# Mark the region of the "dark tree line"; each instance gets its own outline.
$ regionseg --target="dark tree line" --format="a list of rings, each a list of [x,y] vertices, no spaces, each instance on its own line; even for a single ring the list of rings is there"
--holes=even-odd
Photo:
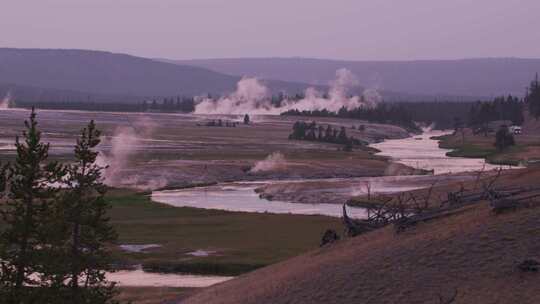
[[[83,129],[74,149],[75,161],[68,165],[48,161],[49,144],[42,143],[34,109],[25,124],[25,130],[20,138],[16,138],[16,158],[13,163],[0,165],[0,200],[4,201],[0,209],[2,224],[0,228],[0,302],[12,304],[51,303],[114,303],[114,284],[106,282],[105,273],[111,266],[109,254],[105,246],[117,239],[106,213],[109,207],[104,198],[106,187],[102,183],[101,173],[103,169],[95,163],[98,152],[94,151],[100,140],[100,133],[92,121]]]
[[[155,99],[151,100],[146,100],[139,103],[109,103],[87,102],[78,102],[68,101],[62,102],[54,101],[46,102],[46,101],[38,103],[36,107],[43,109],[82,110],[98,111],[121,112],[146,112],[150,111],[159,112],[173,112],[190,113],[194,111],[195,107],[195,100],[190,97],[173,97],[160,100]],[[17,100],[15,103],[17,107],[28,108],[34,106],[35,102],[28,102]]]
[[[294,109],[285,112],[281,115],[289,115],[315,117],[339,117],[363,120],[375,123],[387,123],[401,126],[411,131],[419,131],[415,122],[432,125],[437,129],[450,129],[454,127],[456,119],[461,119],[467,126],[478,127],[495,120],[509,120],[518,125],[523,122],[523,111],[526,103],[531,114],[536,118],[540,118],[540,83],[537,76],[531,83],[524,103],[514,96],[499,97],[492,101],[464,102],[452,102],[444,101],[422,102],[381,103],[375,108],[359,108],[351,110],[343,108],[336,112],[331,112],[327,110],[301,111]],[[61,102],[55,101],[43,101],[38,104],[39,108],[48,109],[63,109],[80,110],[138,112],[154,111],[159,112],[178,112],[189,113],[195,110],[195,101],[193,97],[178,96],[159,99],[146,100],[138,103],[108,103],[65,101]],[[299,94],[290,96],[283,93],[279,93],[268,98],[269,102],[276,107],[282,106],[285,100],[293,101],[303,99],[305,95]],[[16,106],[30,108],[33,103],[17,100]]]
[[[465,121],[468,114],[473,103],[471,102],[461,102],[439,101],[433,101],[431,102],[404,102],[403,104],[407,109],[411,116],[413,121],[422,123],[426,125],[431,125],[434,129],[443,130],[454,128],[456,118]]]
[[[376,123],[385,123],[398,125],[412,131],[416,131],[419,129],[414,122],[413,117],[404,104],[398,104],[382,103],[375,107],[371,108],[365,107],[360,107],[355,109],[349,110],[342,108],[337,112],[332,112],[325,109],[321,110],[308,111],[290,110],[283,113],[281,115],[303,116],[314,117],[334,117],[358,119]]]
[[[523,111],[525,105],[523,101],[513,96],[495,98],[493,101],[461,102],[447,102],[441,101],[421,102],[382,103],[374,108],[360,108],[349,110],[343,108],[337,112],[331,112],[325,109],[312,111],[289,110],[281,115],[289,115],[315,117],[337,117],[357,119],[375,123],[385,123],[399,125],[410,131],[419,130],[414,122],[432,125],[436,129],[455,129],[456,121],[460,121],[466,126],[479,128],[492,121],[499,120],[506,120],[520,126],[524,120]],[[528,99],[530,111],[534,114],[534,106],[538,108],[540,118],[540,84],[533,82]]]
[[[293,125],[292,132],[289,136],[289,139],[294,140],[300,140],[315,141],[338,144],[344,145],[344,150],[351,151],[354,145],[362,145],[363,142],[351,136],[352,137],[347,136],[346,128],[342,126],[338,129],[328,125],[326,127],[319,125],[314,121],[309,123],[302,121],[298,121]]]
[[[141,111],[149,111],[147,110],[166,112],[180,112],[189,113],[195,111],[195,102],[194,98],[190,97],[178,97],[174,98],[164,98],[162,102],[159,102],[155,99],[151,101],[143,101],[141,105]]]
[[[222,119],[217,119],[219,120],[212,120],[207,122],[203,124],[198,123],[197,126],[216,127],[237,127],[239,123],[235,121],[229,121],[227,120],[223,121]]]
[[[516,97],[510,95],[507,97],[500,97],[496,98],[491,102],[478,102],[472,105],[468,115],[468,125],[472,127],[478,127],[485,126],[490,122],[499,120],[510,121],[516,125],[521,125],[524,120],[523,109],[524,111],[524,103]]]

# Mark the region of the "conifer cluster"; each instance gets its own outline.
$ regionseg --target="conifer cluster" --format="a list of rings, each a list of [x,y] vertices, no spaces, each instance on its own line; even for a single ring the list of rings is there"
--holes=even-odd
[[[114,284],[106,281],[105,275],[111,264],[106,246],[115,240],[116,235],[106,214],[109,207],[104,197],[106,189],[101,176],[103,168],[95,164],[98,153],[95,149],[100,142],[100,133],[92,121],[83,129],[74,149],[75,162],[68,164],[48,161],[50,145],[43,143],[36,118],[36,114],[33,108],[29,120],[25,122],[25,130],[20,138],[16,138],[16,157],[13,163],[0,164],[0,212],[2,225],[0,227],[0,303],[18,304],[39,303],[114,303]]]

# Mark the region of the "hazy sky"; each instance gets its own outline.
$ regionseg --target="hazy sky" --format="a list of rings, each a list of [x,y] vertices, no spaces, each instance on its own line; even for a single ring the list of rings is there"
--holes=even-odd
[[[76,48],[106,50],[150,57],[165,57],[175,59],[232,57],[309,57],[364,60],[409,59],[437,59],[483,57],[540,57],[540,0],[263,0],[19,0],[0,0],[0,46],[30,48]]]

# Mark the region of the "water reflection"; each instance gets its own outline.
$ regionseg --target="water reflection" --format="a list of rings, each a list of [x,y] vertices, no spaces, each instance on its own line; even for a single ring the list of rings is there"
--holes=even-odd
[[[501,167],[486,163],[484,159],[480,158],[449,157],[445,154],[451,150],[439,148],[438,141],[431,139],[431,137],[444,135],[449,133],[449,131],[444,131],[426,130],[423,134],[416,136],[403,139],[389,140],[379,143],[370,145],[381,151],[378,155],[393,157],[394,161],[416,168],[428,170],[434,170],[434,174],[455,173],[482,170],[485,166],[485,170],[491,170]]]
[[[178,207],[189,207],[244,212],[286,214],[319,215],[324,215],[338,217],[342,216],[342,210],[340,205],[332,204],[302,204],[278,201],[270,201],[260,198],[255,190],[261,183],[230,183],[207,187],[189,189],[162,191],[157,191],[152,193],[152,200],[158,202],[167,204]],[[365,210],[361,208],[350,208],[350,215],[359,218],[365,217]]]
[[[331,191],[334,195],[344,195],[348,197],[363,194],[362,183],[369,183],[373,194],[401,192],[428,187],[442,174],[495,169],[500,167],[488,164],[482,159],[476,159],[445,156],[449,150],[439,148],[438,142],[430,137],[443,135],[449,133],[444,131],[426,131],[421,135],[404,139],[389,140],[371,146],[381,150],[380,155],[392,157],[395,161],[409,166],[427,170],[433,170],[436,176],[393,176],[341,179],[301,180],[246,182],[234,182],[199,188],[153,192],[152,200],[178,207],[189,207],[246,212],[261,212],[312,215],[316,214],[337,217],[342,215],[341,205],[332,204],[303,204],[280,201],[270,201],[260,198],[255,189],[263,185],[289,184],[289,189],[305,193],[327,192]],[[365,210],[361,208],[351,208],[350,212],[353,217],[360,218],[365,217]],[[469,176],[443,176],[446,180],[471,178]],[[285,191],[279,186],[277,191]]]
[[[195,288],[202,287],[206,287],[232,279],[234,277],[220,276],[209,276],[180,274],[168,274],[144,272],[141,268],[136,270],[122,271],[107,274],[107,280],[117,282],[118,287],[119,286],[150,287],[190,287]]]

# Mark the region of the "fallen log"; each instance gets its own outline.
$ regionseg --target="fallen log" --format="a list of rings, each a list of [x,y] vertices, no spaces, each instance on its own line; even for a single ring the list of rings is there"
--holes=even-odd
[[[504,212],[507,211],[512,211],[516,210],[518,206],[517,207],[518,204],[516,200],[508,199],[497,199],[499,200],[494,200],[490,201],[490,205],[492,209],[492,210],[495,214],[499,214]]]
[[[393,222],[394,228],[397,234],[405,230],[421,222],[427,222],[432,220],[439,219],[450,216],[465,212],[465,210],[460,208],[454,208],[446,210],[443,211],[429,212],[417,215],[402,218]]]
[[[354,236],[380,228],[390,224],[394,224],[395,232],[399,233],[410,227],[415,225],[420,222],[425,222],[453,215],[462,212],[464,207],[471,206],[489,200],[494,212],[499,213],[507,210],[511,210],[523,205],[523,201],[532,199],[540,196],[540,191],[540,187],[516,188],[506,188],[494,189],[490,186],[482,191],[467,192],[462,189],[457,192],[452,192],[447,195],[449,199],[442,202],[439,208],[428,208],[429,204],[424,204],[422,208],[412,209],[407,207],[411,200],[419,206],[415,197],[411,194],[408,200],[402,195],[397,197],[394,202],[386,201],[381,205],[369,208],[367,220],[358,220],[352,219],[347,215],[346,204],[343,205],[343,222],[348,236]]]
[[[490,200],[490,205],[492,210],[495,214],[499,214],[508,211],[514,211],[525,204],[521,203],[526,200],[531,200],[537,197],[540,197],[540,193],[536,194],[529,195],[522,197],[516,197],[506,198],[500,199]]]
[[[490,199],[498,199],[507,198],[530,192],[540,191],[540,187],[531,187],[529,188],[524,188],[498,189],[494,189],[487,192],[478,192],[462,194],[459,198],[459,204],[468,203],[472,203]],[[442,201],[441,204],[442,206],[446,205],[450,205],[456,201],[448,198],[448,200]],[[452,198],[456,197],[452,194]]]

